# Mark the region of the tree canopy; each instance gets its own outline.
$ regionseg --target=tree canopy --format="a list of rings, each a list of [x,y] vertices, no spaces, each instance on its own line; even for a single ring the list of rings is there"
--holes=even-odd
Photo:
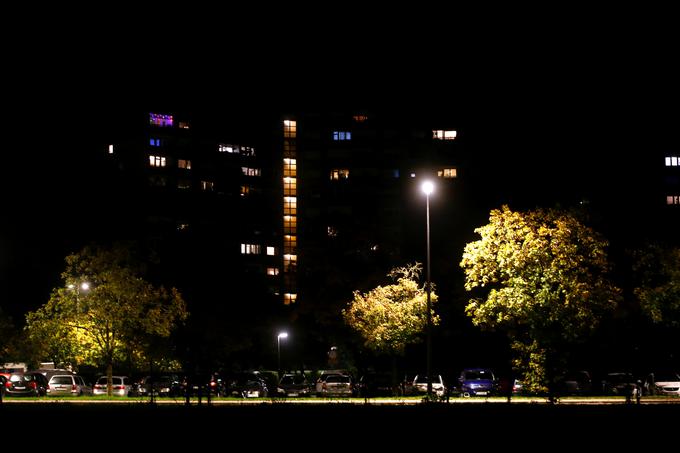
[[[66,257],[66,268],[62,274],[63,286],[54,289],[48,302],[36,311],[27,314],[27,330],[37,344],[42,345],[42,352],[59,363],[107,365],[107,375],[111,375],[113,363],[124,356],[144,355],[143,347],[153,338],[168,337],[175,326],[188,317],[185,303],[176,289],[166,290],[163,286],[155,287],[140,276],[140,268],[127,247],[119,245],[109,248],[90,246],[79,252]]]
[[[680,248],[665,248],[659,245],[651,245],[645,249],[635,253],[636,261],[633,267],[640,281],[639,285],[634,291],[639,301],[642,312],[648,316],[652,322],[672,327],[680,327]]]
[[[507,330],[516,355],[514,364],[525,376],[528,387],[537,390],[545,386],[555,362],[565,345],[582,340],[596,327],[603,314],[613,309],[621,291],[608,281],[607,275],[610,268],[606,252],[607,242],[573,215],[562,211],[540,209],[527,212],[515,212],[504,206],[491,211],[488,224],[475,230],[482,239],[467,244],[460,265],[465,271],[465,288],[477,295],[470,299],[466,309],[474,324],[483,328]]]
[[[420,262],[415,264],[395,268],[387,275],[397,282],[384,286],[379,286],[366,293],[355,291],[353,299],[342,312],[345,322],[363,338],[366,347],[377,352],[396,354],[403,353],[406,345],[420,340],[419,335],[426,329],[427,321],[427,300],[426,287],[418,282],[422,269]],[[435,313],[433,308],[437,298],[436,294],[431,289],[431,318],[433,326],[439,324],[439,318]]]

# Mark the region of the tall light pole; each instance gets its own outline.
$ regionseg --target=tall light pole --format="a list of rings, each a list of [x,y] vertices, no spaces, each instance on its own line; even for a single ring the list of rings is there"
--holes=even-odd
[[[279,377],[281,377],[281,362],[280,345],[280,341],[282,338],[284,339],[288,337],[288,333],[286,332],[280,332],[277,337],[277,349],[278,365],[278,369]]]
[[[432,356],[431,345],[431,308],[430,257],[430,227],[429,204],[429,198],[434,190],[434,184],[430,181],[424,181],[421,188],[426,197],[426,246],[427,250],[426,259],[426,330],[426,362],[427,384],[427,395],[429,399],[432,395],[431,354]]]
[[[80,290],[87,292],[90,288],[90,286],[89,282],[82,282],[79,284],[74,284],[72,283],[67,286],[70,290],[74,291],[76,296],[76,313],[79,314],[79,302]]]

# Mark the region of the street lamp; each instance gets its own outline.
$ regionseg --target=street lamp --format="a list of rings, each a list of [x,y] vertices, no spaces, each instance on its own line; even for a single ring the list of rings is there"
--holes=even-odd
[[[82,282],[79,284],[74,284],[72,283],[67,285],[68,289],[69,289],[75,292],[76,300],[76,312],[79,313],[79,302],[80,290],[87,292],[90,288],[90,286],[89,282]]]
[[[277,337],[277,347],[278,367],[278,372],[280,377],[281,375],[281,362],[280,345],[280,341],[282,338],[284,339],[288,337],[288,333],[286,332],[280,332]]]
[[[426,245],[427,249],[426,262],[426,321],[426,362],[427,384],[427,393],[428,399],[432,394],[431,356],[431,310],[430,257],[430,228],[429,205],[429,198],[434,190],[434,184],[430,181],[425,181],[421,186],[422,191],[426,196]]]

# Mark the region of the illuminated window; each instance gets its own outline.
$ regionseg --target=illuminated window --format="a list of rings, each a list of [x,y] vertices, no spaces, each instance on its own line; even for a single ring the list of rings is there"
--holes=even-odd
[[[448,169],[438,170],[437,175],[438,177],[449,178],[456,178],[457,176],[457,170],[454,168],[446,168]]]
[[[189,226],[189,224],[187,223],[178,223],[177,228],[178,231],[184,231],[188,230]]]
[[[160,143],[160,139],[156,138],[150,138],[150,146],[157,147],[159,147],[161,142]]]
[[[182,178],[178,180],[178,185],[177,187],[184,190],[192,188],[191,187],[191,183],[189,179]]]
[[[284,234],[296,234],[297,230],[296,231],[297,223],[297,216],[288,215],[284,215]]]
[[[297,236],[293,235],[286,234],[285,236],[284,234],[284,249],[283,253],[288,255],[289,254],[293,254],[293,256],[296,252],[297,244]]]
[[[111,143],[108,147],[108,152],[109,154],[113,154],[114,152],[114,145],[112,144]]]
[[[240,149],[241,154],[245,156],[255,156],[255,150],[253,147],[247,146],[241,146]]]
[[[261,176],[261,169],[257,168],[243,167],[241,167],[242,171],[243,174],[247,176]]]
[[[285,196],[284,199],[284,214],[287,215],[294,215],[296,214],[297,202],[297,198],[292,196]]]
[[[457,131],[453,130],[434,130],[432,131],[433,135],[433,139],[442,140],[453,140],[455,139],[457,135]]]
[[[162,127],[173,127],[173,115],[167,115],[152,113],[149,114],[150,124],[152,125]]]
[[[225,144],[218,144],[218,152],[235,153],[239,153],[239,149],[238,146]]]
[[[149,155],[149,165],[153,167],[165,167],[166,165],[166,158],[162,156],[153,155]]]
[[[183,169],[187,169],[187,170],[191,169],[191,161],[189,160],[182,159],[178,159],[178,168]]]
[[[297,294],[291,293],[284,293],[284,303],[285,305],[289,305],[295,303],[297,299]]]
[[[275,276],[279,275],[279,268],[275,267],[268,267],[267,270],[267,275],[271,276]]]
[[[665,158],[665,166],[671,166],[675,167],[676,166],[680,166],[680,157],[676,156],[668,156],[666,157]]]
[[[333,238],[337,237],[338,233],[338,229],[332,226],[328,226],[327,229],[327,233],[328,237]]]
[[[247,185],[241,185],[240,188],[240,194],[241,196],[245,196],[249,194],[251,191],[251,187]]]
[[[330,173],[330,179],[333,180],[345,180],[349,178],[349,170],[347,169],[332,169]]]
[[[285,120],[283,121],[284,127],[284,138],[296,138],[297,134],[297,122],[295,121],[289,120]]]
[[[190,127],[188,122],[179,121],[178,126],[181,129],[189,129]]]
[[[215,185],[216,184],[212,181],[209,181],[201,180],[200,183],[201,190],[206,191],[214,191]]]
[[[347,131],[334,131],[333,134],[333,140],[336,141],[347,141],[351,140],[351,132]]]
[[[294,196],[297,194],[296,191],[296,178],[289,177],[285,177],[283,178],[284,188],[284,196]]]
[[[368,117],[369,116],[360,114],[358,115],[354,115],[353,118],[354,121],[360,123],[367,121]]]
[[[415,178],[416,177],[416,173],[415,172],[411,172],[410,175],[411,178]]]
[[[296,159],[286,158],[284,158],[283,176],[286,177],[296,177],[296,172],[297,168],[296,163]]]
[[[261,252],[261,246],[258,244],[252,244],[242,243],[241,246],[241,254],[260,254]]]
[[[680,195],[670,195],[668,196],[667,197],[667,205],[680,205]]]
[[[283,267],[284,272],[288,273],[289,272],[294,272],[296,268],[297,259],[297,255],[291,254],[284,254],[283,257],[283,263],[284,269]]]
[[[276,251],[275,247],[271,246],[267,246],[266,249],[266,254],[269,256],[275,256],[276,252]]]
[[[283,150],[285,159],[286,158],[291,157],[291,158],[295,158],[296,152],[296,143],[290,140],[284,140],[284,146]]]

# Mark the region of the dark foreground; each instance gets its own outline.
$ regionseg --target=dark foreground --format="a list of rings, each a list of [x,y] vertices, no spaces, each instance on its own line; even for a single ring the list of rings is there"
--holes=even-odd
[[[3,422],[3,437],[18,440],[17,446],[27,447],[66,436],[76,444],[86,440],[92,448],[122,447],[127,450],[144,446],[185,450],[179,446],[187,441],[190,450],[204,446],[217,446],[222,450],[259,450],[263,447],[272,447],[280,451],[323,451],[327,448],[354,451],[369,447],[402,451],[408,447],[443,446],[448,450],[469,449],[484,451],[491,447],[514,451],[553,451],[565,446],[600,447],[624,446],[648,448],[653,445],[664,445],[675,436],[680,414],[680,405],[609,405],[597,406],[510,404],[492,404],[389,406],[328,404],[316,405],[271,404],[240,406],[154,406],[146,404],[84,405],[53,403],[39,404],[6,404],[0,407],[0,418]]]

